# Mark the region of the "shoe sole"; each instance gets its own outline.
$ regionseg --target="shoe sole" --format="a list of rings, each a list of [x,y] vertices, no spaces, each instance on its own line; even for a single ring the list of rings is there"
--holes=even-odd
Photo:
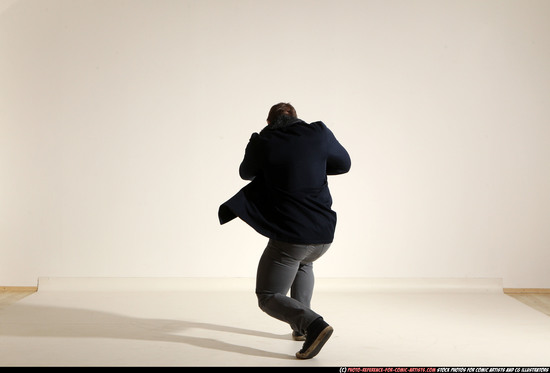
[[[306,351],[302,352],[297,352],[295,356],[299,359],[308,359],[312,358],[317,355],[333,333],[333,329],[331,326],[327,326],[319,335],[316,339]]]

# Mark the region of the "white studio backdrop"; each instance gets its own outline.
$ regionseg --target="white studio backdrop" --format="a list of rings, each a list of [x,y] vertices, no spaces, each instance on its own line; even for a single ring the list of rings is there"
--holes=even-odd
[[[502,278],[505,287],[550,287],[550,88],[550,2],[527,0],[121,0],[2,0],[0,8],[0,286],[35,285],[38,277],[254,277],[258,260],[267,241],[238,219],[220,227],[217,217],[218,206],[245,185],[237,173],[250,134],[263,128],[269,107],[280,101],[291,102],[304,121],[324,120],[353,157],[350,174],[328,178],[339,220],[333,248],[316,265],[317,277],[422,278]]]

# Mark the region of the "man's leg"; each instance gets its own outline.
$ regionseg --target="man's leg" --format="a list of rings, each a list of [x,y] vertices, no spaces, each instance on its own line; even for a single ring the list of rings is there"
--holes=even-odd
[[[312,245],[297,245],[278,242],[270,240],[259,262],[256,283],[256,292],[260,308],[269,315],[289,324],[293,330],[304,333],[307,326],[320,317],[320,316],[303,303],[297,300],[287,296],[288,293],[296,277],[300,264],[308,254],[308,248]]]

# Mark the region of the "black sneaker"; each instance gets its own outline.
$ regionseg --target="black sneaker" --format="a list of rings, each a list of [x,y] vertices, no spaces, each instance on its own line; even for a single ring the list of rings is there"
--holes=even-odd
[[[306,336],[305,335],[300,333],[301,332],[294,331],[293,330],[292,335],[293,340],[298,341],[304,341],[306,340]]]
[[[314,321],[307,331],[306,335],[306,339],[301,350],[296,353],[296,357],[300,359],[308,359],[312,358],[317,355],[333,333],[333,328],[328,324],[321,318],[317,319],[319,320]]]

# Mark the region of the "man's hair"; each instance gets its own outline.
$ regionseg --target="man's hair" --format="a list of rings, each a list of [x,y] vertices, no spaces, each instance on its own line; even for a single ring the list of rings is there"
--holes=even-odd
[[[293,118],[297,118],[296,110],[294,108],[290,103],[279,103],[272,106],[269,112],[267,120],[269,124],[274,124],[283,116],[291,117]]]

